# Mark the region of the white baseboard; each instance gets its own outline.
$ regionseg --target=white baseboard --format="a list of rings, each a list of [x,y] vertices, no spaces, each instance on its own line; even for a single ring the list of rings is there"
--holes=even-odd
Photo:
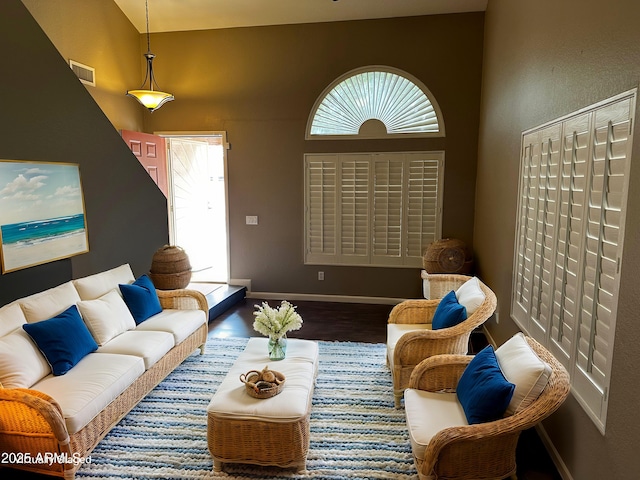
[[[291,301],[317,301],[321,302],[352,303],[377,304],[393,305],[397,304],[406,299],[402,298],[378,297],[353,296],[337,295],[313,294],[287,293],[259,292],[254,292],[249,290],[246,295],[247,298],[253,298],[269,300],[280,300],[285,299]]]

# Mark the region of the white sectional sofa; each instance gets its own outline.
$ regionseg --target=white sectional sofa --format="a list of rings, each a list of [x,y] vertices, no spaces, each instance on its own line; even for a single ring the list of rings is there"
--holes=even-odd
[[[198,348],[203,351],[207,336],[208,305],[201,292],[189,290],[156,291],[146,275],[136,279],[128,264],[104,272],[71,281],[45,291],[16,300],[0,309],[0,450],[6,463],[1,466],[72,478],[80,464],[113,426],[169,373]]]

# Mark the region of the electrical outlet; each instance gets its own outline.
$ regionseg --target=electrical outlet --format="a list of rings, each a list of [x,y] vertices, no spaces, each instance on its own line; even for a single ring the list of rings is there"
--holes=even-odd
[[[258,225],[258,216],[246,216],[246,225]]]
[[[324,281],[324,272],[322,271],[318,271],[318,280],[322,281],[323,279]]]

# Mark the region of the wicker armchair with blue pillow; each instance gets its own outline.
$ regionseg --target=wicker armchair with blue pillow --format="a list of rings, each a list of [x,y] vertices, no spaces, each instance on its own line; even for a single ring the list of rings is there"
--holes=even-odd
[[[453,274],[434,274],[428,276],[434,291],[444,292],[441,299],[425,299],[407,300],[396,305],[390,313],[387,328],[387,363],[392,371],[395,406],[400,407],[404,390],[407,386],[414,367],[423,360],[433,355],[444,354],[467,354],[471,332],[484,323],[494,313],[497,302],[495,293],[476,277]]]
[[[516,474],[516,448],[520,432],[534,426],[557,410],[569,395],[570,387],[568,372],[553,355],[533,339],[518,333],[494,351],[490,345],[476,355],[441,355],[428,358],[418,365],[411,376],[408,388],[405,392],[405,412],[413,456],[420,480],[446,479],[450,480],[503,479]]]

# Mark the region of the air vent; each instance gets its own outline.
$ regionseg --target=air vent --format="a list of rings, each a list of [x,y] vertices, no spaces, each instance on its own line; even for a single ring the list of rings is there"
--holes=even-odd
[[[95,70],[94,68],[69,59],[70,66],[73,71],[83,84],[92,86],[96,87],[95,78]]]

